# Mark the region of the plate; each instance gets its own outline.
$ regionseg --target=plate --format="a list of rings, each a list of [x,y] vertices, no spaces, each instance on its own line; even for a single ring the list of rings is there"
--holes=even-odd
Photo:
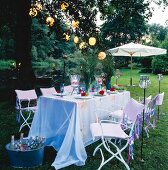
[[[93,97],[91,96],[76,96],[73,98],[78,99],[91,99]]]
[[[109,91],[111,90],[107,91],[107,93],[112,94],[117,94],[119,92],[115,91]]]
[[[106,96],[106,94],[100,95],[102,94],[94,94],[94,96],[98,96],[103,97],[101,96]]]
[[[60,96],[66,96],[68,94],[64,93],[55,93],[51,95]]]
[[[119,92],[125,92],[125,90],[116,90]]]

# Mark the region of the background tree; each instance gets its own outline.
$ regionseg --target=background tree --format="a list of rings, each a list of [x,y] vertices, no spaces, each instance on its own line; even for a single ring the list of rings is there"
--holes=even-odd
[[[152,68],[153,72],[157,74],[159,73],[168,74],[168,54],[166,54],[166,55],[154,57],[152,61]],[[166,36],[165,40],[161,43],[160,47],[168,50],[168,36]]]
[[[150,8],[149,10],[149,5],[147,2],[146,4],[144,0],[135,0],[137,1],[132,0],[128,2],[129,1],[125,1],[119,2],[121,1],[113,0],[115,1],[110,1],[110,5],[108,4],[104,5],[104,8],[101,9],[102,13],[102,17],[105,19],[105,23],[102,26],[100,32],[101,30],[100,37],[101,44],[105,49],[109,49],[130,42],[138,42],[145,33],[147,30],[146,22],[147,20],[151,15]],[[128,58],[124,57],[120,57],[120,58],[117,57],[115,60],[116,65],[120,63],[128,64]],[[118,62],[119,59],[122,62]]]

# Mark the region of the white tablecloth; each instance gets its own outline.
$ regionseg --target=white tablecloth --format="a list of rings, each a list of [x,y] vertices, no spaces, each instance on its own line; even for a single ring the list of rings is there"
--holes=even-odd
[[[107,95],[102,97],[96,96],[90,99],[75,99],[74,96],[66,96],[62,97],[54,96],[41,96],[38,101],[38,108],[36,113],[34,116],[30,131],[28,136],[42,136],[46,138],[46,145],[55,147],[53,148],[58,151],[55,160],[52,165],[57,169],[59,169],[73,164],[80,165],[78,166],[84,165],[87,158],[87,154],[85,150],[85,147],[93,142],[91,133],[90,128],[90,124],[97,121],[97,117],[100,119],[105,119],[108,115],[110,111],[112,111],[123,108],[130,98],[130,92],[125,91],[121,93]]]

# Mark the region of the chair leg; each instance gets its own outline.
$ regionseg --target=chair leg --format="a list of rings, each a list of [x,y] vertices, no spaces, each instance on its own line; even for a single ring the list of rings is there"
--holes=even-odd
[[[102,143],[97,146],[94,151],[93,156],[95,156],[95,153],[99,150],[100,150],[101,156],[102,158],[101,163],[98,169],[99,170],[106,164],[110,161],[115,157],[121,162],[123,163],[127,170],[131,170],[130,169],[128,165],[125,160],[124,160],[122,155],[121,152],[126,149],[127,145],[128,147],[128,141],[126,144],[123,148],[119,149],[111,140],[106,140],[102,139]],[[101,148],[99,148],[103,145],[106,150],[111,154],[111,157],[110,157],[106,160],[105,161],[104,156]],[[116,153],[112,152],[109,146],[109,144],[113,145],[116,149],[117,151]]]
[[[28,123],[28,121],[31,115],[32,111],[30,111],[29,110],[28,115],[26,119],[21,111],[20,114],[21,118],[22,116],[23,122],[20,126],[19,133],[21,131],[23,127],[28,126],[29,130],[30,128],[30,124],[32,123]]]

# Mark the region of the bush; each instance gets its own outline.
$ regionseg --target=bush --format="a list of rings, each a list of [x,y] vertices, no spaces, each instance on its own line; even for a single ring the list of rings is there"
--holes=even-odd
[[[152,73],[152,68],[143,68],[138,72],[141,73]]]
[[[161,56],[155,57],[152,61],[152,67],[153,73],[158,74],[158,73],[167,74],[168,70],[168,56],[167,55],[165,56]]]
[[[16,66],[16,64],[14,60],[0,60],[0,70],[4,70],[9,69],[7,70],[14,69]]]

